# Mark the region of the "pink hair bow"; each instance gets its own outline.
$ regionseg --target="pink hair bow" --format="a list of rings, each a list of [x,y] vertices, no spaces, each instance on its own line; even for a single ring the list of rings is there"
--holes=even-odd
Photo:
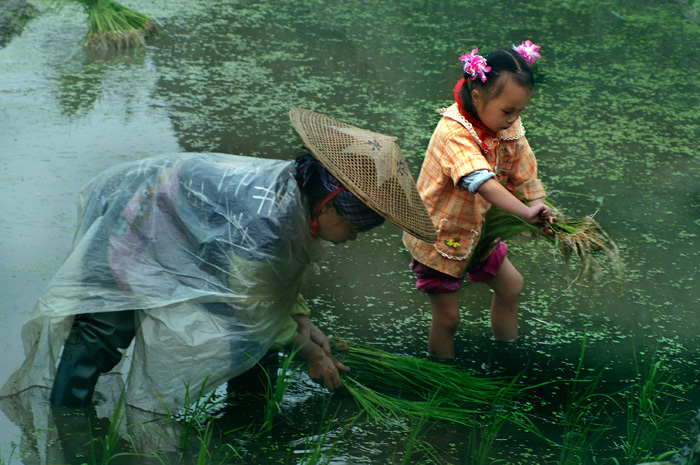
[[[471,76],[471,80],[475,80],[478,76],[482,82],[486,82],[487,78],[486,73],[491,72],[491,67],[487,66],[486,60],[481,56],[477,55],[478,48],[474,48],[471,52],[466,54],[459,58],[459,60],[464,62],[464,71]]]
[[[519,53],[525,60],[529,65],[533,65],[537,59],[542,56],[537,52],[541,47],[532,43],[531,41],[527,40],[517,46],[513,45],[513,49]]]

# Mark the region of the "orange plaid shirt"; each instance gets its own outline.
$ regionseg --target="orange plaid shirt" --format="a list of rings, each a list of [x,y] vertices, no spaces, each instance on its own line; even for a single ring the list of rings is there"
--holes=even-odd
[[[481,196],[474,194],[459,184],[461,178],[477,170],[485,169],[494,172],[497,178],[510,192],[521,191],[529,201],[543,197],[547,194],[537,176],[537,165],[535,157],[529,145],[520,118],[507,130],[499,132],[493,140],[489,137],[482,141],[490,148],[490,153],[483,153],[469,130],[471,128],[481,138],[481,131],[473,127],[459,112],[456,104],[440,111],[443,115],[434,132],[428,146],[417,184],[418,189],[431,216],[439,237],[435,244],[431,244],[404,233],[403,241],[408,250],[416,260],[434,269],[455,277],[463,276],[474,248],[479,239],[486,212],[492,205]]]

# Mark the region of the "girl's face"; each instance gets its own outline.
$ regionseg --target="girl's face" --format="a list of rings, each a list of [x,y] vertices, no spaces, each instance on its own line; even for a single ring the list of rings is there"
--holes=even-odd
[[[318,229],[318,238],[332,242],[336,244],[343,243],[349,240],[356,240],[358,233],[366,230],[365,228],[352,222],[337,212],[332,202],[328,202],[321,207],[321,212],[317,215]]]
[[[480,119],[485,126],[492,131],[497,132],[507,129],[516,121],[529,102],[532,96],[532,90],[518,84],[513,78],[505,76],[504,79],[508,79],[499,95],[488,100],[484,99],[482,93],[479,89],[472,89],[472,101]]]

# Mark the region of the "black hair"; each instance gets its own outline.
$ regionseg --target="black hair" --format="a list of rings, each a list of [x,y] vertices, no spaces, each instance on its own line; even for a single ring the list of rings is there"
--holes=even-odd
[[[311,170],[308,176],[303,176],[301,172],[301,168],[308,164],[309,161],[314,160],[313,156],[308,150],[295,157],[295,163],[296,169],[295,178],[302,192],[306,197],[310,205],[314,205],[315,203],[324,199],[329,193],[323,183],[320,175],[317,170]]]
[[[462,85],[461,96],[464,109],[473,115],[477,115],[471,96],[471,91],[478,88],[485,102],[498,96],[504,88],[508,78],[514,79],[516,83],[525,88],[530,90],[534,89],[534,78],[530,67],[521,54],[511,48],[503,48],[490,51],[483,56],[491,70],[486,74],[487,80],[483,84],[479,78],[472,80],[470,74],[464,72],[465,85]]]

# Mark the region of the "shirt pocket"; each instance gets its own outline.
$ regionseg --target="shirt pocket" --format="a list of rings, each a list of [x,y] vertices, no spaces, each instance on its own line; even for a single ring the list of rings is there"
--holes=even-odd
[[[453,260],[463,261],[470,258],[479,238],[479,232],[468,227],[462,227],[455,224],[446,219],[441,219],[437,233],[438,236],[437,241],[434,245],[437,252],[444,257]]]

